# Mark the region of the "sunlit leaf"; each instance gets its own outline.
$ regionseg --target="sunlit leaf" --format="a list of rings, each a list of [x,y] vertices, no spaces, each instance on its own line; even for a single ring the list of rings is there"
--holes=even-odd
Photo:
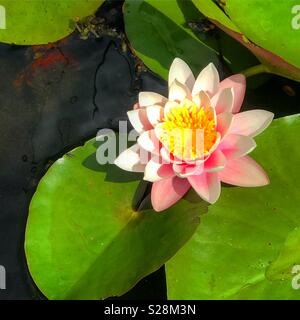
[[[163,214],[159,214],[151,210],[136,213],[132,208],[132,202],[141,177],[121,170],[114,165],[99,165],[96,161],[97,144],[91,140],[82,147],[77,148],[55,162],[41,181],[31,203],[27,225],[25,249],[30,272],[39,289],[50,299],[99,299],[123,294],[136,284],[140,279],[162,266],[191,236],[198,225],[200,213],[206,211],[206,206],[198,197],[185,199]]]
[[[299,292],[291,285],[296,273],[292,273],[294,265],[300,265],[299,245],[300,205],[299,191],[300,185],[299,162],[300,150],[294,147],[298,144],[298,133],[300,129],[300,115],[295,115],[275,120],[271,126],[262,134],[256,138],[258,146],[253,153],[254,158],[265,168],[270,177],[270,186],[255,188],[223,187],[221,197],[217,203],[209,207],[208,213],[204,215],[196,232],[190,241],[167,263],[166,267],[169,298],[174,299],[300,299]]]
[[[68,35],[76,29],[75,21],[84,17],[94,14],[105,0],[38,0],[4,0],[0,3],[5,9],[5,14],[3,20],[5,16],[6,28],[0,30],[0,42],[11,43],[21,45],[46,44],[50,42],[54,42]]]

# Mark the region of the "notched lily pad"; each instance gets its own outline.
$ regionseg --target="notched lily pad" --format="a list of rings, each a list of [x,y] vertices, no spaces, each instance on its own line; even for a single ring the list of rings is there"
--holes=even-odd
[[[159,214],[151,210],[136,213],[132,208],[132,203],[140,178],[127,173],[113,165],[99,165],[96,161],[97,142],[91,140],[82,147],[76,148],[54,163],[41,181],[32,200],[27,224],[25,249],[30,272],[39,289],[50,299],[100,299],[123,294],[136,284],[143,277],[156,270],[175,254],[178,249],[191,237],[199,222],[199,214],[206,211],[206,206],[200,199],[196,201],[191,194],[167,211]]]

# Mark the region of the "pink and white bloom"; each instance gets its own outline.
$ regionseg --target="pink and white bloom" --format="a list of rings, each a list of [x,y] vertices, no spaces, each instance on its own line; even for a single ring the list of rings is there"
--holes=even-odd
[[[220,196],[221,182],[244,187],[254,187],[267,185],[269,181],[268,176],[260,166],[247,155],[257,146],[253,138],[264,130],[271,122],[273,118],[273,113],[262,110],[252,110],[239,113],[244,98],[246,86],[245,76],[237,74],[220,81],[218,71],[212,63],[202,70],[196,79],[188,65],[182,59],[176,58],[171,65],[169,73],[169,94],[168,98],[153,92],[140,92],[139,101],[128,114],[129,119],[139,136],[136,144],[121,153],[115,161],[116,166],[128,171],[144,172],[144,179],[153,182],[151,194],[152,207],[157,211],[162,211],[176,203],[192,186],[201,198],[210,203],[215,203]],[[186,136],[187,128],[191,134]]]

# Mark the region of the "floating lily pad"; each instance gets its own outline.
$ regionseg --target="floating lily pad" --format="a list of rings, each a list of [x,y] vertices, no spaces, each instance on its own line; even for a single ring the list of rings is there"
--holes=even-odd
[[[267,72],[272,73],[289,78],[293,80],[300,81],[300,59],[298,53],[298,30],[293,27],[292,22],[297,16],[292,14],[292,9],[297,3],[293,0],[289,0],[274,4],[273,0],[247,0],[243,1],[235,0],[226,0],[222,5],[223,10],[211,0],[192,0],[196,7],[215,24],[251,51],[260,61],[262,65],[257,69],[261,72]],[[276,28],[273,27],[276,22]]]
[[[242,1],[238,0],[226,0],[225,12],[226,12],[234,23],[249,40],[259,46],[274,53],[283,58],[288,62],[300,68],[299,44],[299,30],[294,29],[292,26],[292,21],[296,14],[292,14],[292,8],[300,2],[293,0],[277,1],[275,6],[273,0],[246,0]]]
[[[76,29],[75,20],[94,14],[105,0],[78,0],[74,1],[66,0],[41,0],[37,1],[31,0],[4,0],[0,3],[5,9],[5,13],[6,29],[0,29],[0,42],[23,45],[46,44],[50,42],[54,42],[65,37]]]
[[[151,210],[136,213],[132,208],[132,202],[141,176],[125,172],[113,165],[99,165],[96,160],[97,145],[93,139],[81,147],[77,148],[55,162],[41,181],[31,203],[26,233],[25,249],[30,272],[39,289],[50,299],[100,299],[123,294],[136,284],[140,279],[162,266],[192,235],[198,224],[200,213],[206,210],[205,204],[197,198],[194,200],[187,197],[167,212],[159,214]]]
[[[125,25],[126,33],[135,52],[139,58],[143,60],[147,67],[167,80],[169,67],[175,57],[180,57],[187,62],[196,74],[212,61],[215,65],[219,65],[220,57],[219,50],[222,45],[222,57],[232,72],[237,72],[249,67],[257,64],[258,62],[254,55],[242,46],[236,41],[231,39],[224,32],[213,30],[209,31],[209,27],[204,27],[208,22],[206,18],[200,13],[192,2],[183,0],[171,1],[173,0],[126,0],[124,8]]]
[[[192,0],[192,1],[195,5],[204,15],[210,19],[218,21],[220,23],[233,31],[241,33],[239,29],[221,9],[213,0]]]
[[[294,265],[300,265],[299,244],[300,205],[299,192],[300,185],[299,166],[300,150],[294,147],[298,144],[298,133],[300,129],[300,115],[295,115],[275,120],[271,126],[264,133],[257,137],[257,149],[252,155],[268,172],[271,182],[269,186],[257,188],[223,187],[221,197],[215,205],[209,207],[209,212],[203,216],[202,221],[193,237],[166,265],[168,296],[172,299],[300,299],[299,291],[294,289],[295,275]]]
[[[208,61],[218,63],[217,52],[199,40],[187,26],[185,17],[179,6],[177,1],[143,0],[127,0],[125,3],[124,12],[126,33],[135,52],[151,70],[167,79],[168,74],[168,70],[175,56],[183,58],[194,67],[199,70],[206,66]]]

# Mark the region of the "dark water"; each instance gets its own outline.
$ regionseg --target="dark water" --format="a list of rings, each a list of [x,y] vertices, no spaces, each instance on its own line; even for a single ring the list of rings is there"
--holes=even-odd
[[[30,200],[40,179],[52,163],[61,155],[95,135],[100,128],[117,128],[118,120],[126,120],[126,111],[136,102],[138,91],[147,90],[166,93],[166,82],[149,72],[138,72],[136,67],[137,61],[128,50],[124,50],[123,40],[117,37],[107,36],[97,39],[80,40],[78,33],[74,34],[53,45],[31,47],[7,45],[0,45],[0,164],[0,264],[5,266],[7,271],[7,290],[0,290],[0,299],[43,299],[42,295],[35,286],[29,275],[23,248],[25,228]],[[273,77],[260,88],[248,91],[246,101],[250,108],[257,106],[275,112],[276,117],[300,112],[299,98],[300,93],[299,84],[277,77]],[[137,299],[155,298],[160,299],[166,298],[166,286],[163,268],[142,281],[122,298]],[[120,3],[113,1],[102,8],[98,15],[105,17],[108,26],[120,31],[124,30]]]

